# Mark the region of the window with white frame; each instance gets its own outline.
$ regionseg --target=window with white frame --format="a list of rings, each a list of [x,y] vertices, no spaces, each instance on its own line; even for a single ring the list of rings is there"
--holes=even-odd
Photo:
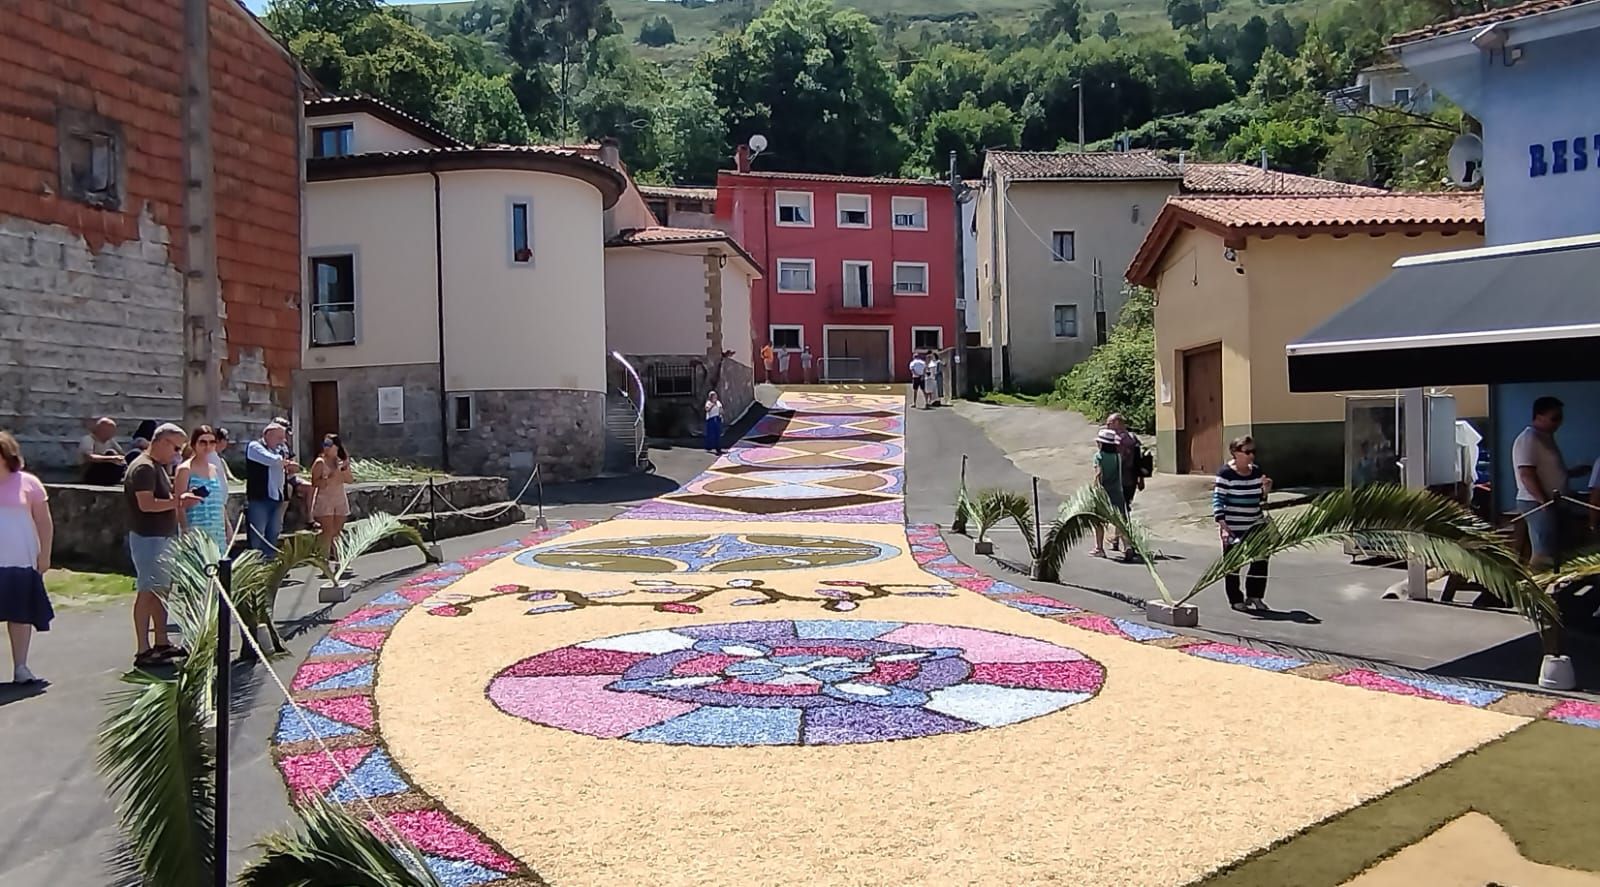
[[[513,264],[532,265],[534,257],[531,238],[531,202],[524,200],[513,200],[510,204],[510,257]]]
[[[310,259],[312,290],[310,345],[315,346],[350,345],[356,342],[356,299],[353,254],[314,257]]]
[[[896,262],[893,269],[895,294],[904,295],[926,295],[928,291],[928,265],[924,263],[904,263]]]
[[[799,326],[779,325],[770,326],[770,343],[774,350],[786,349],[792,352],[799,352],[803,345],[803,328]]]
[[[1052,260],[1059,262],[1068,262],[1075,261],[1075,231],[1053,231],[1051,240]]]
[[[1411,103],[1412,95],[1412,90],[1409,88],[1397,88],[1393,90],[1393,103],[1398,106],[1406,106]]]
[[[913,351],[941,350],[943,346],[942,341],[942,327],[914,327],[912,331],[912,343]]]
[[[925,198],[896,196],[892,198],[893,228],[907,230],[927,230],[927,203]]]
[[[837,223],[840,228],[871,228],[870,209],[870,199],[868,195],[852,194],[839,194],[837,198]]]
[[[815,260],[805,259],[779,259],[777,263],[778,292],[809,293],[815,292]]]
[[[1053,306],[1053,333],[1056,338],[1074,338],[1078,336],[1078,307],[1074,304],[1059,304]]]
[[[813,204],[813,195],[809,192],[778,191],[775,196],[778,225],[810,227],[814,225]]]

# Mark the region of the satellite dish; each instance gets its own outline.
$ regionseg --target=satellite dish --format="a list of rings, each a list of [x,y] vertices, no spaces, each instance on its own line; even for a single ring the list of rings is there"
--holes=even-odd
[[[1464,133],[1456,138],[1447,155],[1447,163],[1451,180],[1457,185],[1463,187],[1475,187],[1483,182],[1483,167],[1484,147],[1481,137],[1472,133]]]
[[[753,154],[759,154],[768,148],[768,140],[763,134],[753,134],[748,141],[748,146]]]

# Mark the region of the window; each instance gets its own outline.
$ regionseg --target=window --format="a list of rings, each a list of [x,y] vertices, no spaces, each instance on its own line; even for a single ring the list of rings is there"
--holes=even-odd
[[[513,264],[531,264],[533,260],[533,251],[531,245],[531,231],[530,204],[525,201],[513,201],[510,206],[511,247],[511,260]]]
[[[123,171],[122,138],[120,126],[113,121],[98,115],[66,109],[57,112],[60,189],[64,197],[101,209],[120,210],[123,190],[122,175]]]
[[[927,264],[911,263],[895,263],[893,271],[894,275],[894,289],[896,294],[926,295],[928,291],[928,268]]]
[[[1078,336],[1077,305],[1054,305],[1053,311],[1054,337],[1059,338],[1074,338]]]
[[[354,255],[332,255],[311,258],[312,303],[311,308],[311,342],[312,346],[347,345],[355,343],[356,316],[354,268]]]
[[[656,397],[692,397],[694,393],[694,367],[686,363],[661,363],[649,365],[646,372],[649,384],[649,395]]]
[[[777,221],[778,225],[813,227],[812,196],[811,192],[788,192],[780,191],[776,193]]]
[[[660,225],[668,225],[670,215],[669,208],[669,202],[664,199],[652,199],[647,201],[647,206]]]
[[[1053,231],[1052,236],[1052,245],[1053,261],[1062,262],[1075,261],[1075,231]]]
[[[1393,90],[1393,101],[1395,105],[1404,106],[1411,104],[1412,94],[1411,88],[1397,88]]]
[[[770,327],[770,343],[774,350],[785,349],[796,353],[802,349],[803,341],[803,329],[799,326],[775,326]]]
[[[778,259],[778,292],[809,293],[815,292],[814,273],[814,261],[801,259]]]
[[[330,126],[314,127],[312,131],[312,156],[318,158],[347,156],[353,153],[353,124],[346,123]]]
[[[912,327],[912,343],[913,351],[942,350],[942,328],[936,327]]]
[[[468,431],[473,428],[474,416],[474,397],[470,394],[459,394],[452,397],[451,415],[452,427],[454,431]]]
[[[897,229],[916,230],[927,230],[927,204],[925,198],[903,197],[892,197],[893,227]]]
[[[855,308],[870,308],[874,303],[871,284],[872,266],[871,262],[859,261],[844,261],[843,266],[843,281],[842,294],[844,307]]]
[[[859,228],[870,228],[870,199],[867,195],[841,194],[837,198],[838,220],[838,227]]]

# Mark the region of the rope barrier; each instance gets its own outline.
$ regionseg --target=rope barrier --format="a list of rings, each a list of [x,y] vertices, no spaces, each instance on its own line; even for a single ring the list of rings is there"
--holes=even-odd
[[[489,516],[479,516],[467,512],[452,503],[442,492],[435,488],[435,495],[451,510],[471,520],[486,521],[493,521],[515,508],[521,507],[521,499],[539,476],[541,467],[536,465],[534,470],[530,475],[527,482],[520,492],[503,508]]]

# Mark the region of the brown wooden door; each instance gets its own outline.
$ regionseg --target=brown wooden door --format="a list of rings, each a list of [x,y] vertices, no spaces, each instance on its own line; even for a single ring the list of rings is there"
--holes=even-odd
[[[339,433],[340,424],[338,387],[335,381],[311,382],[311,427],[313,439],[311,452],[315,453],[325,435]]]
[[[894,380],[891,370],[889,347],[889,330],[833,329],[828,331],[828,358],[859,358],[861,362],[861,373],[864,382],[886,382]]]
[[[1184,424],[1179,444],[1180,471],[1187,473],[1214,473],[1223,461],[1223,418],[1222,353],[1219,345],[1184,353],[1183,360]]]

